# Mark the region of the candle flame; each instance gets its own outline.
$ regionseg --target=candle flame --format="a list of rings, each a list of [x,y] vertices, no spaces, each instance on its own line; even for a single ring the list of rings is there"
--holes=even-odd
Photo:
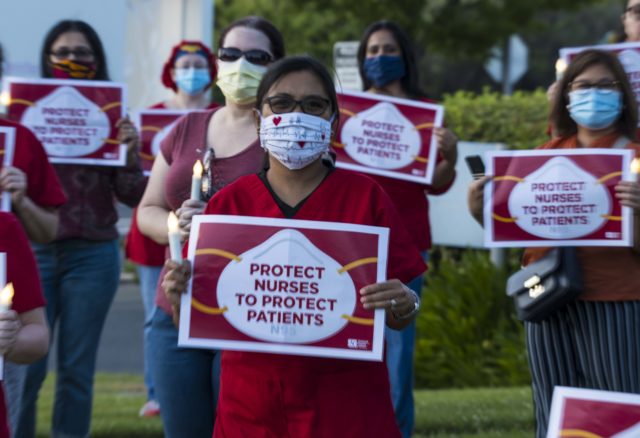
[[[172,212],[170,212],[168,217],[167,224],[169,232],[170,233],[174,233],[179,231],[179,224],[177,216]]]
[[[14,294],[14,289],[12,283],[8,283],[2,290],[0,293],[0,305],[3,305],[8,307],[11,305]]]
[[[11,103],[11,97],[9,92],[8,91],[4,91],[0,93],[0,105],[5,106],[5,107],[10,105],[9,104]]]
[[[640,159],[636,158],[632,160],[631,165],[631,172],[636,175],[640,174]]]
[[[565,60],[561,58],[560,58],[556,61],[555,65],[555,69],[557,73],[564,73],[567,67],[567,64]]]
[[[199,160],[197,160],[193,167],[193,176],[200,178],[202,176],[203,170],[203,166],[201,161]]]

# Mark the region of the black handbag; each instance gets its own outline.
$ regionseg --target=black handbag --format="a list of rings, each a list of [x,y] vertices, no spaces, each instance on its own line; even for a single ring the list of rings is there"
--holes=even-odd
[[[518,318],[525,321],[538,322],[548,317],[578,296],[583,289],[581,272],[575,247],[558,247],[552,249],[543,257],[510,276],[507,282],[507,295],[513,298]]]

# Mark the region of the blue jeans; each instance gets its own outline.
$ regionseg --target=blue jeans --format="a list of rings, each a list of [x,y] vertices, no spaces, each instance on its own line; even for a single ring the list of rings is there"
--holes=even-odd
[[[47,301],[46,312],[53,339],[54,330],[58,330],[56,387],[51,430],[51,436],[76,437],[86,437],[89,433],[92,407],[93,385],[97,352],[101,334],[108,311],[118,287],[120,270],[119,249],[117,240],[95,242],[81,239],[70,239],[46,245],[33,245],[40,272],[44,294]],[[28,367],[19,421],[15,436],[29,438],[35,436],[36,405],[38,393],[47,373],[47,356]]]
[[[216,351],[178,347],[178,332],[170,316],[160,308],[156,308],[152,318],[149,342],[151,354],[151,364],[152,376],[156,390],[156,396],[161,408],[161,414],[166,438],[211,438],[214,425],[220,374],[219,358],[220,354]]]
[[[162,267],[158,266],[137,265],[141,296],[144,310],[144,329],[143,333],[144,341],[144,380],[147,391],[147,400],[155,400],[155,390],[151,373],[151,353],[149,345],[149,335],[151,327],[151,321],[155,308],[155,298],[158,281]]]
[[[386,351],[386,363],[388,368],[391,388],[391,395],[397,422],[403,437],[407,438],[411,436],[414,426],[414,400],[413,396],[414,370],[413,359],[414,355],[416,332],[415,318],[410,325],[400,331],[385,327]],[[423,280],[423,275],[406,284],[410,288],[421,295]]]

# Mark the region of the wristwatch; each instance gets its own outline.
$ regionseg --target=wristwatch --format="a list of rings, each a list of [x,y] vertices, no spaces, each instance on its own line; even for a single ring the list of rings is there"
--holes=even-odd
[[[416,315],[419,310],[421,302],[419,297],[417,293],[408,287],[404,286],[413,296],[415,301],[413,309],[407,313],[403,315],[399,315],[392,310],[392,314],[394,318],[398,320],[402,320],[411,318]]]

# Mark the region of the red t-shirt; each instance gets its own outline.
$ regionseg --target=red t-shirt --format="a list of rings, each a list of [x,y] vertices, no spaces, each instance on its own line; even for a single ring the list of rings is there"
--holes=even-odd
[[[13,283],[15,293],[12,304],[12,309],[19,313],[23,313],[40,307],[44,307],[45,301],[42,293],[40,280],[35,259],[31,250],[26,234],[16,218],[11,213],[0,213],[0,253],[6,253],[6,277],[7,283]],[[9,438],[9,433],[6,412],[6,407],[3,390],[0,386],[0,438]]]
[[[161,143],[160,150],[169,166],[169,170],[165,182],[165,200],[170,209],[174,211],[178,209],[184,201],[190,198],[191,186],[191,179],[194,164],[198,159],[202,160],[207,148],[207,131],[209,122],[216,109],[208,111],[190,113],[182,117]],[[264,163],[264,152],[257,139],[236,155],[223,158],[213,158],[211,165],[217,185],[227,185],[242,176],[258,172]],[[167,300],[161,287],[157,287],[156,304],[171,315],[171,307]],[[163,270],[160,279],[165,274]]]
[[[307,430],[308,422],[314,422],[316,436],[399,436],[393,415],[385,363],[298,356],[231,351],[223,351],[223,359],[221,397],[219,401],[215,435],[233,432],[235,422],[232,411],[241,408],[244,418],[251,417],[254,424],[267,423],[271,429],[280,427],[271,423],[281,421],[261,414],[269,403],[270,392],[263,386],[284,384],[283,392],[290,394],[302,405],[306,405],[313,416],[298,418],[299,425],[299,431]],[[339,222],[386,227],[390,229],[387,271],[387,279],[397,278],[406,283],[423,273],[426,267],[390,200],[380,186],[366,176],[345,170],[336,169],[326,177],[295,214],[293,219]],[[259,175],[250,175],[244,177],[217,193],[208,203],[205,214],[241,215],[274,218],[286,218]],[[229,393],[242,388],[242,406],[236,406],[232,400],[235,396]],[[241,384],[245,380],[255,382],[254,386]]]
[[[435,195],[439,195],[445,193],[452,186],[455,179],[455,175],[449,184],[439,189],[435,189],[430,185],[425,185],[418,183],[375,175],[369,175],[381,185],[388,194],[415,243],[420,251],[425,251],[430,249],[432,245],[429,218],[429,203],[426,194]],[[429,99],[423,98],[419,101],[429,103],[438,103]],[[439,153],[437,157],[436,165],[442,161],[442,157]]]
[[[9,120],[0,118],[0,127],[6,127],[15,128],[15,146],[13,166],[25,172],[27,179],[27,196],[36,204],[43,207],[57,207],[65,203],[67,199],[53,167],[49,162],[47,155],[41,143],[29,129],[22,125]]]

